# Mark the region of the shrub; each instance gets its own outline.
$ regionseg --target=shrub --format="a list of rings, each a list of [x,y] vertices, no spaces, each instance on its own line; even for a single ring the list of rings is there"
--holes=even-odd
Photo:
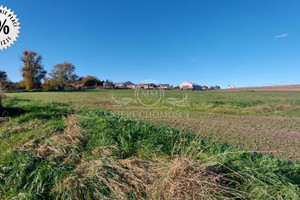
[[[79,85],[88,86],[86,87],[97,86],[101,86],[103,85],[103,81],[101,81],[97,78],[93,76],[88,76],[84,77],[80,77],[77,82],[76,84]]]

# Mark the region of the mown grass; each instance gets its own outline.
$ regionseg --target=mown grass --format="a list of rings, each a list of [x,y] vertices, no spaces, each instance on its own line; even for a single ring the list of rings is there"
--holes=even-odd
[[[1,118],[0,131],[0,144],[1,148],[0,163],[0,199],[158,199],[226,199],[230,198],[247,199],[298,199],[300,195],[300,166],[299,162],[265,156],[237,147],[206,140],[191,133],[168,127],[151,125],[140,121],[134,121],[116,116],[96,108],[73,106],[62,103],[49,103],[7,98],[4,103],[5,107],[17,108],[25,111],[18,115]]]

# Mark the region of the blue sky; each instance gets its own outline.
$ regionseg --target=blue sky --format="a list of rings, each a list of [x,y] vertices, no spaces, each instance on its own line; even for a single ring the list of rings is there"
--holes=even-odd
[[[0,51],[0,70],[5,70],[12,81],[21,81],[20,69],[21,63],[19,59],[23,50],[27,49],[36,51],[42,55],[44,68],[49,71],[53,65],[66,61],[74,64],[78,75],[94,75],[101,79],[109,79],[115,81],[121,81],[130,80],[137,83],[146,79],[152,79],[162,83],[177,85],[184,81],[196,82],[202,85],[219,85],[223,88],[232,83],[238,87],[272,85],[300,84],[300,1],[279,0],[115,0],[95,1],[54,0],[50,1],[32,0],[0,0],[0,4],[9,7],[17,14],[21,24],[20,36],[15,44],[6,50]]]

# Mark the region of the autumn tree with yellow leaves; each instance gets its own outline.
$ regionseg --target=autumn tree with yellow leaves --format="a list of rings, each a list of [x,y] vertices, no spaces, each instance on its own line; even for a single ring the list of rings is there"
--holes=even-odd
[[[46,73],[41,63],[42,59],[42,56],[33,51],[27,50],[25,50],[22,55],[21,60],[23,62],[23,66],[21,67],[21,71],[23,79],[23,82],[27,90],[37,89],[41,87],[41,80],[45,77]]]

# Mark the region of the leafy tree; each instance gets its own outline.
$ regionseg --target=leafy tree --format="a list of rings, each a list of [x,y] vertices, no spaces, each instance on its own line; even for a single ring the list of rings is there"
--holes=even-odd
[[[108,79],[104,82],[108,85],[112,85],[113,83],[114,82],[110,81]]]
[[[25,50],[23,53],[23,57],[22,55],[21,60],[25,66],[21,67],[21,71],[23,78],[23,82],[26,88],[26,90],[37,89],[35,88],[40,88],[41,84],[41,79],[43,79],[45,77],[46,73],[41,63],[42,59],[42,56],[33,51]]]
[[[66,86],[74,85],[75,84],[78,77],[75,73],[74,75],[75,67],[74,65],[70,63],[65,62],[63,63],[54,65],[50,73],[49,74],[52,78],[51,83],[52,81],[53,86],[58,90],[61,90],[66,88]]]
[[[97,78],[93,76],[88,76],[84,77],[80,77],[77,82],[76,84],[78,85],[89,86],[87,87],[96,86],[101,86],[103,85],[103,81],[101,81]]]
[[[54,78],[45,78],[43,82],[42,86],[45,91],[52,90],[56,89],[56,87],[54,83]]]
[[[17,82],[14,83],[14,82],[9,81],[7,85],[6,86],[7,89],[25,89],[25,86],[23,81]]]
[[[1,71],[0,69],[0,90],[4,88],[2,87],[6,84],[7,80],[7,75],[5,71]]]
[[[5,71],[1,71],[0,69],[0,82],[5,81],[7,81],[7,75]]]
[[[220,86],[212,86],[208,89],[211,90],[217,90],[221,89]]]
[[[202,87],[202,91],[203,89],[205,91],[211,89],[207,87],[209,86],[203,85]],[[212,88],[212,87],[211,86],[211,88]]]

